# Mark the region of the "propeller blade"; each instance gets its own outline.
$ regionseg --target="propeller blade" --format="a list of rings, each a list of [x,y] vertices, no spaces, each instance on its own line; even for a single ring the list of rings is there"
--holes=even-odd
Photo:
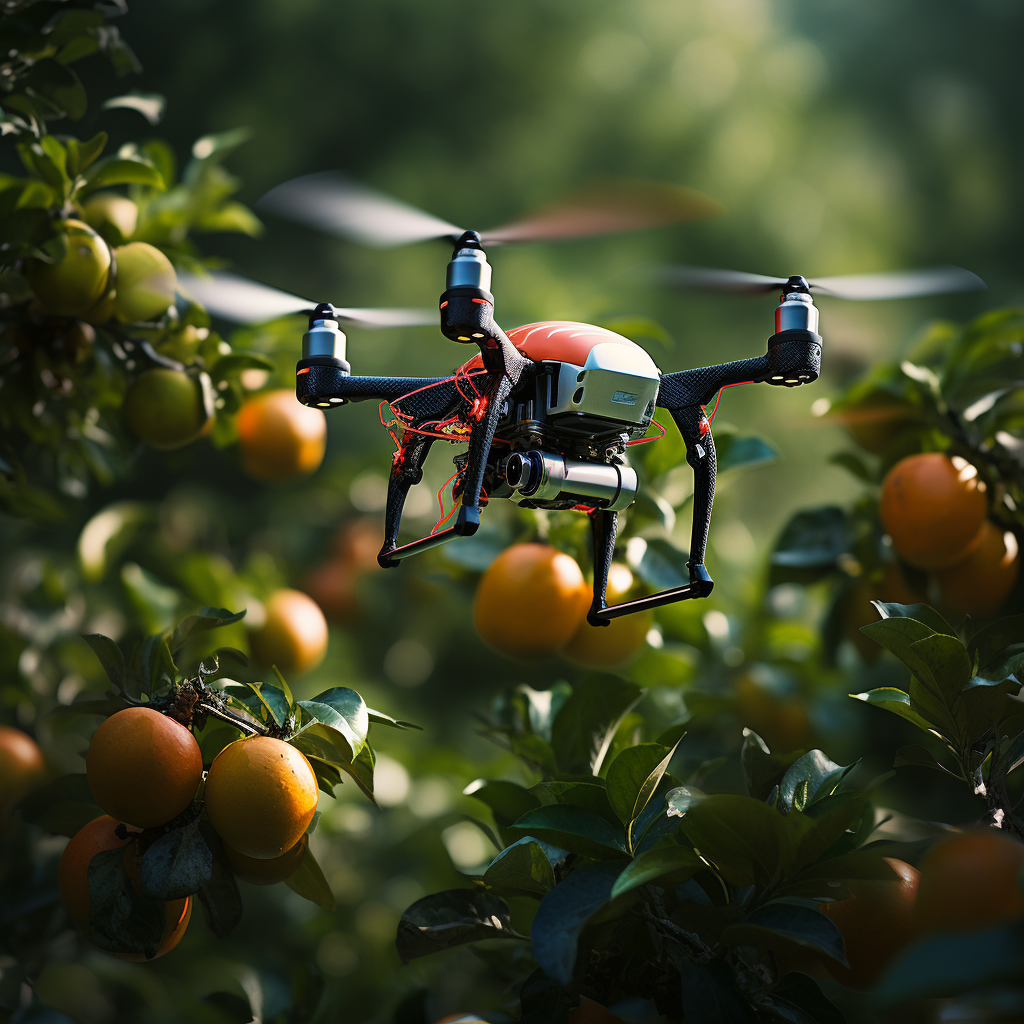
[[[202,305],[212,314],[237,323],[258,324],[290,315],[311,313],[318,303],[275,289],[230,272],[215,271],[206,276],[178,274],[179,290]],[[434,325],[438,323],[438,311],[429,309],[336,308],[337,318],[342,321],[370,328]]]
[[[393,247],[439,238],[459,238],[463,229],[354,181],[337,172],[321,172],[294,179],[277,186],[260,199],[257,206],[282,216],[353,241],[379,248]]]
[[[205,276],[178,273],[179,290],[186,296],[200,303],[211,314],[237,323],[256,324],[312,310],[316,306],[315,302],[289,294],[226,271],[215,271]]]
[[[768,292],[780,289],[786,284],[786,280],[743,272],[720,269],[690,266],[670,266],[658,268],[658,275],[663,283],[680,287],[752,294]]]
[[[979,277],[967,270],[952,265],[926,269],[809,279],[808,283],[814,293],[850,300],[882,300],[915,297],[986,289],[987,285]]]
[[[718,215],[725,212],[724,207],[708,196],[690,188],[663,183],[639,181],[613,183],[587,190],[514,223],[483,233],[484,244],[567,240],[670,225]]]

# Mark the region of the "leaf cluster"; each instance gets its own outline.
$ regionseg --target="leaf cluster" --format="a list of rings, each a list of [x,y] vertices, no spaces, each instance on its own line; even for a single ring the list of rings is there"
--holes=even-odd
[[[794,944],[845,964],[844,939],[815,902],[845,897],[849,880],[885,874],[878,850],[862,848],[875,823],[868,795],[848,787],[847,777],[853,766],[839,766],[818,750],[774,755],[757,735],[746,730],[740,759],[748,793],[707,794],[670,771],[686,732],[682,724],[645,743],[630,722],[631,742],[623,742],[623,726],[643,692],[623,680],[597,676],[572,689],[564,684],[543,695],[522,686],[501,701],[487,731],[514,751],[539,779],[530,786],[508,780],[478,781],[466,791],[489,808],[499,852],[473,880],[474,888],[450,890],[425,897],[408,908],[398,928],[398,952],[406,960],[484,938],[528,939],[536,972],[522,988],[523,1021],[540,1004],[551,1021],[565,1021],[580,992],[609,1006],[625,998],[640,1000],[650,1013],[699,1023],[754,1020],[825,1021],[836,1012],[809,978],[778,982],[771,953]]]

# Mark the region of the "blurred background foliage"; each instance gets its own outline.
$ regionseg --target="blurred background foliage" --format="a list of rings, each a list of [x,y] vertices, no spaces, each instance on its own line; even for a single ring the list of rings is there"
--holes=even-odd
[[[830,598],[825,588],[769,587],[767,553],[790,515],[811,504],[852,504],[865,486],[826,458],[846,443],[844,428],[809,411],[880,359],[898,359],[936,316],[960,321],[1021,298],[1021,113],[1015,68],[1024,12],[1010,1],[862,3],[834,0],[595,0],[590,4],[393,0],[361,5],[254,0],[250,3],[148,0],[118,20],[145,70],[131,85],[169,98],[162,123],[152,130],[134,109],[91,107],[75,133],[109,132],[112,146],[158,133],[185,162],[194,138],[247,125],[252,136],[228,161],[246,204],[294,175],[335,167],[446,218],[490,227],[604,177],[625,176],[683,182],[725,203],[729,215],[676,230],[494,253],[496,318],[504,327],[545,318],[596,320],[642,315],[663,324],[671,340],[645,342],[664,371],[758,354],[772,329],[773,299],[673,294],[643,284],[636,267],[668,260],[778,274],[824,275],[956,263],[984,277],[989,294],[864,304],[822,299],[823,378],[811,389],[742,388],[725,393],[717,419],[771,440],[780,460],[722,476],[707,563],[718,583],[710,602],[663,609],[649,647],[625,674],[651,689],[646,714],[667,722],[703,710],[709,725],[688,739],[691,758],[736,752],[744,723],[781,748],[817,745],[842,764],[863,756],[869,773],[886,770],[907,729],[845,696],[904,677],[889,659],[870,668],[847,643],[826,667],[819,628]],[[260,999],[263,1020],[417,1021],[418,991],[429,990],[427,1019],[496,1002],[488,960],[464,949],[402,967],[393,946],[400,912],[425,893],[457,886],[493,854],[461,790],[476,777],[516,776],[508,756],[476,734],[475,720],[505,685],[579,679],[583,671],[560,661],[522,666],[498,657],[475,638],[470,611],[476,574],[501,547],[534,531],[533,521],[492,506],[478,540],[406,563],[397,572],[349,571],[353,595],[334,612],[327,660],[292,687],[304,698],[329,685],[353,685],[372,706],[425,728],[378,738],[377,812],[343,785],[313,839],[340,908],[330,915],[282,889],[246,889],[246,922],[227,944],[194,925],[174,955],[146,966],[113,962],[55,925],[37,987],[39,1002],[84,1023],[243,1020]],[[327,565],[340,524],[381,513],[391,446],[372,406],[360,404],[330,416],[327,458],[317,475],[296,483],[262,486],[242,474],[235,449],[202,441],[174,453],[145,452],[130,474],[76,502],[52,525],[5,518],[0,525],[0,696],[5,717],[36,734],[55,770],[80,770],[88,728],[47,713],[104,683],[78,633],[103,632],[126,644],[200,604],[248,609],[258,622],[261,599]],[[213,235],[203,247],[248,275],[285,290],[341,305],[432,305],[443,286],[444,248],[424,245],[386,252],[342,244],[268,218],[260,238]],[[433,330],[353,332],[348,353],[355,373],[442,373],[463,356]],[[898,813],[963,823],[979,812],[954,781],[910,767],[883,788],[880,799]],[[290,388],[302,325],[294,321],[232,338],[273,358],[277,385]],[[409,504],[410,524],[427,533],[438,515],[434,494],[450,471],[438,452]],[[664,492],[679,512],[676,540],[687,546],[689,470],[683,465]],[[96,61],[78,66],[91,98],[123,93],[108,67]],[[35,855],[58,857],[61,839],[38,840]],[[0,170],[18,171],[12,146],[2,145]],[[106,509],[105,529],[82,533]],[[553,537],[575,528],[552,517]]]

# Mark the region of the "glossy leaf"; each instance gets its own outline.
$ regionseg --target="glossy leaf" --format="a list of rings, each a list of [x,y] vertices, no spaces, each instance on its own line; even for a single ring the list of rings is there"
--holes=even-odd
[[[551,742],[558,764],[562,771],[599,773],[605,755],[620,721],[644,692],[635,684],[614,676],[602,675],[587,678],[578,685],[556,714],[552,723]]]
[[[303,708],[315,719],[339,732],[345,739],[349,746],[349,761],[359,753],[366,741],[369,723],[366,707],[361,696],[350,688],[334,688],[309,701],[299,701],[298,706]]]
[[[639,855],[619,874],[611,893],[612,899],[648,883],[663,880],[678,884],[685,881],[705,865],[689,847],[676,845],[656,846]]]
[[[189,616],[180,622],[175,628],[168,639],[168,645],[173,655],[178,652],[193,635],[238,622],[246,615],[245,610],[235,613],[222,609],[205,607],[197,614]]]
[[[477,940],[503,937],[520,938],[512,926],[508,907],[502,900],[481,889],[455,889],[432,894],[413,903],[403,914],[399,922],[396,946],[403,963],[432,953]]]
[[[846,956],[844,939],[835,923],[818,909],[804,904],[775,899],[749,913],[741,922],[727,927],[722,934],[723,941],[735,945],[754,945],[769,949],[780,937],[824,954],[844,966],[849,966]]]
[[[98,634],[87,634],[82,637],[97,656],[115,690],[123,690],[125,685],[125,665],[123,655],[116,643],[108,637]]]
[[[800,757],[800,751],[795,751],[784,754],[773,754],[761,738],[750,729],[744,727],[741,751],[741,762],[746,780],[748,795],[765,801],[773,789],[779,785],[790,766]]]
[[[850,694],[854,698],[896,714],[925,731],[932,731],[932,726],[925,718],[911,707],[909,694],[904,691],[891,687],[882,687],[864,693]]]
[[[544,894],[556,885],[552,863],[539,842],[529,837],[521,840],[499,853],[485,870],[484,881],[489,886],[515,889],[534,894]]]
[[[102,948],[114,952],[140,953],[151,957],[158,947],[166,924],[166,911],[164,901],[137,892],[128,877],[124,861],[124,846],[95,853],[87,868],[89,893],[90,939]]]
[[[307,843],[302,860],[296,870],[284,880],[286,885],[297,894],[332,913],[336,910],[336,902],[329,884]]]
[[[626,837],[631,837],[633,824],[645,808],[660,782],[676,749],[666,748],[658,744],[639,744],[625,749],[614,759],[609,767],[606,779],[606,788],[609,802],[628,832]]]
[[[142,886],[149,895],[165,901],[192,895],[209,882],[212,876],[212,854],[200,831],[197,819],[182,827],[166,833],[150,845],[142,858],[141,873]]]
[[[602,859],[621,856],[626,854],[623,830],[613,826],[597,814],[572,805],[548,805],[529,811],[513,824],[514,830],[543,840],[551,844],[575,853]]]
[[[491,810],[496,822],[501,826],[510,826],[519,818],[533,808],[540,806],[540,802],[534,793],[515,783],[504,781],[493,781],[480,784],[479,782],[467,787],[464,793],[486,804]]]

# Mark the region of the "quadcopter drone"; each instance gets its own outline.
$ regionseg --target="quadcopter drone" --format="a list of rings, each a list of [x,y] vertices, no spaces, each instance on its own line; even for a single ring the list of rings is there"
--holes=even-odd
[[[589,623],[604,626],[613,618],[687,599],[708,597],[715,585],[704,564],[716,481],[716,450],[706,408],[724,386],[757,382],[792,388],[818,379],[822,345],[813,293],[849,299],[897,298],[985,287],[975,275],[958,268],[814,279],[797,276],[778,278],[693,267],[664,268],[660,276],[666,283],[713,290],[782,293],[765,354],[722,364],[663,373],[641,346],[607,329],[561,320],[530,324],[504,332],[495,321],[488,248],[510,242],[580,237],[694,219],[719,212],[712,200],[689,190],[593,196],[493,232],[465,230],[331,173],[307,176],[278,186],[261,201],[264,208],[350,239],[385,247],[438,238],[454,245],[437,314],[411,310],[351,310],[307,301],[228,274],[188,279],[192,292],[212,313],[253,322],[305,310],[309,318],[296,371],[296,396],[302,404],[326,410],[352,402],[376,401],[396,443],[386,500],[384,541],[377,561],[391,568],[408,556],[477,532],[481,510],[491,499],[507,498],[524,507],[584,512],[591,522],[594,578]],[[695,479],[688,583],[609,607],[605,594],[616,541],[618,513],[633,504],[639,480],[626,455],[629,447],[645,439],[657,408],[667,409],[681,434]],[[478,352],[447,377],[373,377],[352,375],[342,324],[385,326],[439,322],[442,334],[453,342],[476,346]],[[453,495],[460,503],[425,537],[399,545],[401,518],[409,489],[422,480],[424,461],[436,440],[469,443],[454,459]]]

